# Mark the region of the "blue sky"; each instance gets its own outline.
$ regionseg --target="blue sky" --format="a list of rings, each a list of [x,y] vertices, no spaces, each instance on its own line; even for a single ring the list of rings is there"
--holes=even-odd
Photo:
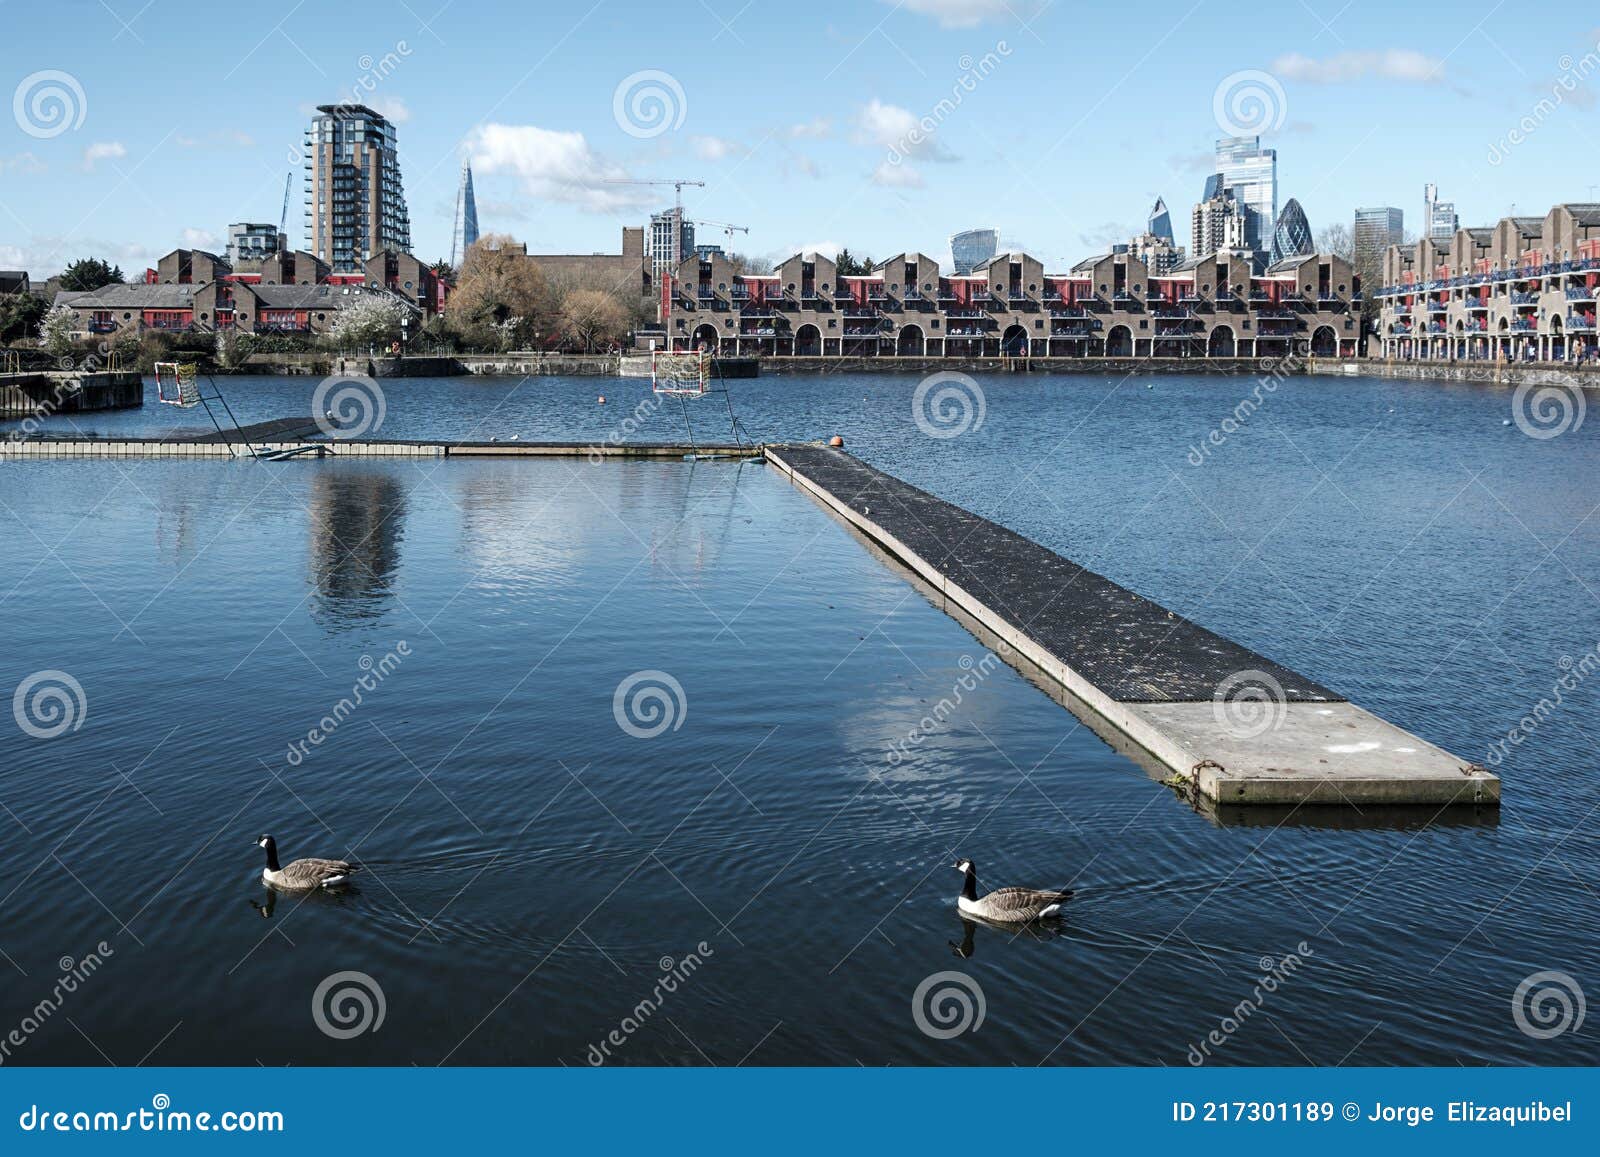
[[[246,6],[164,0],[0,0],[7,42],[0,93],[12,95],[11,117],[0,116],[0,264],[46,275],[83,253],[105,254],[132,273],[179,244],[220,247],[228,221],[278,219],[285,174],[294,171],[289,233],[299,242],[303,207],[295,151],[313,105],[355,95],[396,118],[415,250],[427,260],[446,255],[460,157],[473,154],[481,225],[548,252],[615,250],[620,232],[673,192],[606,183],[608,178],[694,177],[707,185],[684,190],[692,217],[748,225],[732,247],[765,255],[842,244],[879,258],[914,248],[942,257],[952,230],[990,224],[1058,269],[1139,228],[1155,195],[1165,196],[1182,242],[1222,122],[1264,126],[1279,155],[1280,199],[1299,198],[1314,228],[1349,219],[1356,205],[1397,204],[1417,226],[1424,182],[1435,181],[1469,224],[1600,195],[1600,18],[1577,4],[1541,7],[1535,20],[1518,3],[1417,4],[1284,0],[1255,8],[1227,2],[1117,4],[1032,0],[823,0],[785,5],[737,0],[501,2],[410,0]]]

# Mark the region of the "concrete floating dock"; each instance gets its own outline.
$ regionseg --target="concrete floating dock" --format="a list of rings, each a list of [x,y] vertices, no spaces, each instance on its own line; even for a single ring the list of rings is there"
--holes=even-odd
[[[825,506],[905,564],[955,607],[976,620],[1165,765],[1188,790],[1219,805],[1499,804],[1499,778],[1373,715],[1323,686],[1055,554],[1035,542],[883,473],[839,450],[808,446],[766,446],[766,459]]]
[[[312,418],[285,418],[246,425],[234,430],[195,432],[145,438],[35,436],[21,439],[0,438],[0,457],[29,458],[170,458],[250,456],[284,457],[301,456],[403,458],[426,457],[546,457],[600,459],[629,458],[681,459],[688,456],[759,456],[760,447],[721,444],[653,443],[582,443],[474,440],[415,440],[330,437],[322,434]]]

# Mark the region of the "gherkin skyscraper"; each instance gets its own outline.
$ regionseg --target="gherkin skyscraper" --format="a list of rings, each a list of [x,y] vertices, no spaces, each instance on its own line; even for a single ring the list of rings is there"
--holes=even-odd
[[[1296,199],[1290,198],[1279,214],[1273,233],[1271,259],[1274,263],[1286,258],[1311,254],[1315,249],[1311,228],[1301,207]]]
[[[462,169],[454,219],[450,263],[456,269],[464,259],[467,251],[479,239],[479,232],[470,162],[463,161]]]

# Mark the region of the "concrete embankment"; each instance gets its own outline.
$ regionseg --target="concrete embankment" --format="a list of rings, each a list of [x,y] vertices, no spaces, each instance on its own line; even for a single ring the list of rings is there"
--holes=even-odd
[[[74,371],[36,371],[32,372],[0,374],[0,417],[19,417],[137,407],[143,405],[143,385],[141,376],[135,371],[78,372]]]
[[[1144,598],[1013,532],[876,470],[841,451],[811,446],[768,446],[766,458],[827,508],[902,562],[952,605],[977,621],[1167,767],[1192,791],[1220,804],[1496,804],[1499,778],[1375,716],[1309,679]]]
[[[1381,359],[1311,359],[1308,368],[1310,373],[1318,375],[1369,376],[1391,379],[1517,385],[1528,384],[1600,389],[1600,366],[1571,366],[1485,362],[1414,361],[1392,361]]]

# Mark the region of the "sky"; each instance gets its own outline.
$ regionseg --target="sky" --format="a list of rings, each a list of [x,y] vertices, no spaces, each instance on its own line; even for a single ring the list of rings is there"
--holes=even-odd
[[[472,158],[481,230],[512,235],[536,252],[616,252],[621,228],[672,202],[673,188],[615,183],[672,177],[704,181],[682,191],[691,218],[742,225],[747,234],[702,225],[699,239],[767,257],[844,246],[879,259],[910,250],[945,259],[951,232],[987,225],[1058,270],[1140,230],[1153,200],[1165,197],[1181,244],[1220,134],[1256,130],[1279,154],[1279,203],[1297,197],[1315,230],[1350,221],[1356,206],[1395,205],[1418,227],[1425,182],[1435,181],[1467,225],[1600,196],[1600,16],[1583,4],[1541,5],[1535,21],[1513,0],[1428,4],[1284,0],[1252,7],[1222,0],[1132,5],[1049,0],[816,0],[800,5],[737,0],[494,2],[489,0],[283,1],[257,6],[158,0],[0,0],[5,39],[0,95],[11,94],[11,116],[0,115],[0,265],[47,277],[78,256],[105,256],[133,275],[176,246],[222,249],[230,221],[278,221],[291,174],[290,242],[303,244],[302,133],[316,104],[359,99],[395,120],[415,253],[427,260],[447,256],[460,162]]]

